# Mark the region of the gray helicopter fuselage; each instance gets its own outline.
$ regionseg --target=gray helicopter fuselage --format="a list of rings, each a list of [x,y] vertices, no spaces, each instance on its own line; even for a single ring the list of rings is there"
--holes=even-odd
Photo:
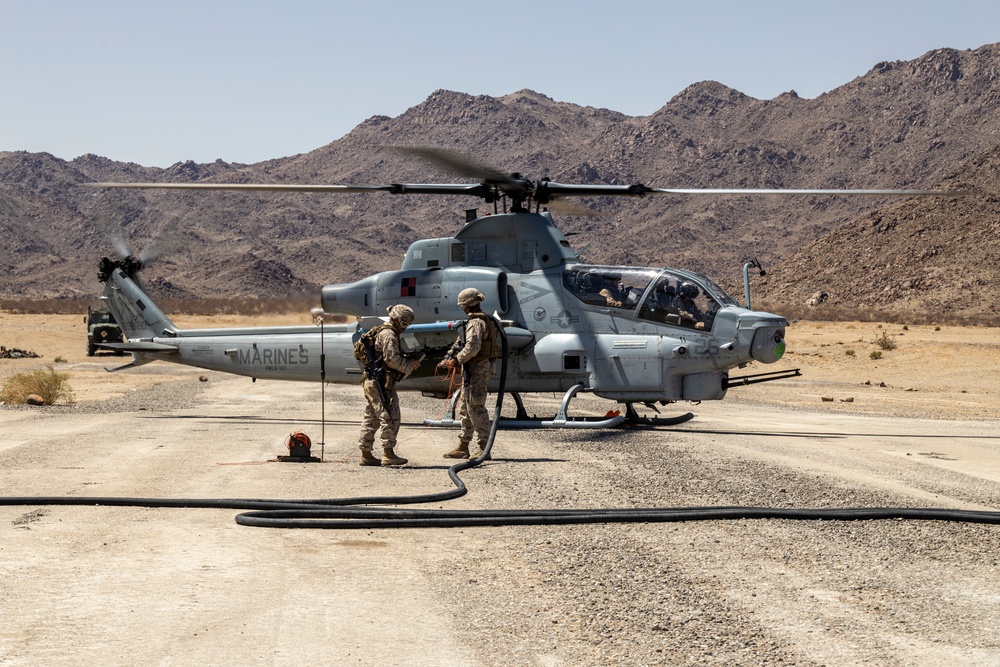
[[[718,399],[724,397],[728,370],[755,361],[771,364],[783,353],[784,317],[744,309],[705,276],[678,270],[584,265],[549,215],[522,212],[480,217],[468,223],[455,237],[421,240],[410,246],[400,270],[384,272],[351,284],[327,285],[321,294],[324,310],[363,317],[379,315],[396,302],[412,306],[420,323],[465,316],[455,302],[459,291],[474,286],[486,296],[482,309],[531,333],[531,342],[510,357],[506,387],[513,391],[559,392],[580,384],[605,397],[626,401]],[[702,310],[711,312],[701,323],[650,305],[656,299],[666,300],[665,292],[678,289],[686,283],[696,286]],[[600,295],[599,280],[615,289],[631,289],[623,302]],[[590,280],[594,289],[589,292],[579,286]]]

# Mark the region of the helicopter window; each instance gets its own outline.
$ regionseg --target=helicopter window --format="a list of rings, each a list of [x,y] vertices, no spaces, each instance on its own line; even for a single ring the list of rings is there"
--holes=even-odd
[[[591,305],[627,309],[634,309],[656,272],[649,269],[611,269],[600,267],[574,267],[566,270],[563,275],[564,287],[582,301]]]
[[[639,318],[700,330],[711,330],[720,303],[707,288],[689,279],[675,274],[668,273],[659,278],[640,309]]]
[[[465,245],[462,243],[453,243],[451,246],[451,263],[465,263]]]
[[[723,306],[739,306],[740,304],[721,287],[706,276],[699,274],[699,278],[703,285],[706,293],[716,298]]]

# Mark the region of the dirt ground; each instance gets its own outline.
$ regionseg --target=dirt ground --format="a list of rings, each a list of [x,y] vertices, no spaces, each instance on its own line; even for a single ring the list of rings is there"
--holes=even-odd
[[[704,522],[699,524],[438,530],[286,531],[238,527],[232,510],[30,505],[0,508],[0,667],[43,664],[406,665],[901,665],[1000,664],[1000,543],[996,527],[930,522]],[[697,416],[678,428],[619,433],[507,431],[498,434],[497,460],[466,474],[471,494],[438,507],[753,505],[814,506],[910,505],[990,509],[1000,505],[1000,337],[995,329],[899,324],[795,322],[788,332],[788,354],[779,364],[745,369],[749,373],[800,367],[798,378],[731,389],[726,400],[678,407]],[[83,316],[0,314],[0,345],[35,351],[41,359],[0,360],[0,379],[49,364],[68,375],[77,404],[69,408],[0,407],[0,477],[4,496],[315,498],[442,491],[448,487],[442,453],[455,436],[420,426],[423,416],[439,417],[440,402],[405,394],[401,451],[412,463],[400,470],[361,468],[355,464],[361,397],[358,387],[330,387],[321,426],[318,387],[307,383],[256,382],[216,373],[158,363],[114,374],[104,371],[128,360],[110,355],[86,357]],[[290,432],[303,428],[324,445],[322,465],[272,463]],[[175,317],[180,327],[305,323],[306,315],[262,319]],[[528,410],[555,410],[559,396],[533,396]],[[601,413],[612,405],[581,396],[580,408]]]

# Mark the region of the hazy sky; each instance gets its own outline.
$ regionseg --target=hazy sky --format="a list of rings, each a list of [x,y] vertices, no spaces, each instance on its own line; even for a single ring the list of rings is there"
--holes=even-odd
[[[613,1],[570,0],[484,2],[336,0],[163,0],[0,0],[0,150],[46,151],[66,160],[90,152],[117,160],[162,167],[184,160],[249,163],[307,152],[340,138],[371,115],[399,115],[440,88],[498,97],[527,87],[560,101],[611,109],[631,115],[650,115],[691,83],[713,79],[757,98],[769,99],[793,88],[802,97],[815,97],[868,72],[878,61],[909,60],[941,46],[967,50],[1000,40],[1000,2],[993,0],[841,0],[837,2],[758,0]]]

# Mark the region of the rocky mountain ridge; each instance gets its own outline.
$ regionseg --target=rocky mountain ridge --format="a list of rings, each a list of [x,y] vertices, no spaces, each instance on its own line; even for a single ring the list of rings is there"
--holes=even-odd
[[[434,146],[456,150],[503,171],[566,182],[641,183],[654,187],[839,188],[904,188],[977,183],[991,194],[1000,134],[1000,44],[967,51],[939,49],[911,61],[879,63],[867,73],[815,99],[801,99],[792,90],[771,100],[757,100],[716,82],[694,83],[651,115],[639,117],[557,101],[527,89],[497,98],[440,90],[397,117],[373,116],[342,138],[308,153],[249,165],[184,162],[163,170],[86,155],[67,162],[46,154],[0,153],[0,296],[11,298],[87,297],[100,292],[95,276],[97,258],[113,252],[112,229],[121,229],[135,252],[156,245],[168,249],[143,275],[161,297],[276,296],[316,291],[319,286],[395,268],[412,240],[453,235],[476,200],[425,196],[97,191],[79,186],[92,181],[200,181],[377,184],[396,182],[451,182],[463,180],[391,149],[395,146]],[[989,196],[950,201],[865,197],[695,196],[581,201],[593,215],[557,215],[557,222],[590,262],[681,267],[704,271],[735,292],[741,292],[739,270],[744,260],[758,256],[770,270],[761,292],[769,304],[797,304],[824,290],[831,303],[861,303],[885,310],[940,307],[954,260],[964,256],[964,291],[995,283],[995,200]],[[921,232],[880,233],[866,238],[867,250],[885,261],[846,262],[845,234],[857,239],[895,216],[913,216]],[[971,230],[958,235],[948,213],[959,211]],[[957,235],[976,241],[975,253],[959,253]],[[890,288],[890,284],[927,285],[926,289]],[[981,299],[960,310],[983,308]]]

